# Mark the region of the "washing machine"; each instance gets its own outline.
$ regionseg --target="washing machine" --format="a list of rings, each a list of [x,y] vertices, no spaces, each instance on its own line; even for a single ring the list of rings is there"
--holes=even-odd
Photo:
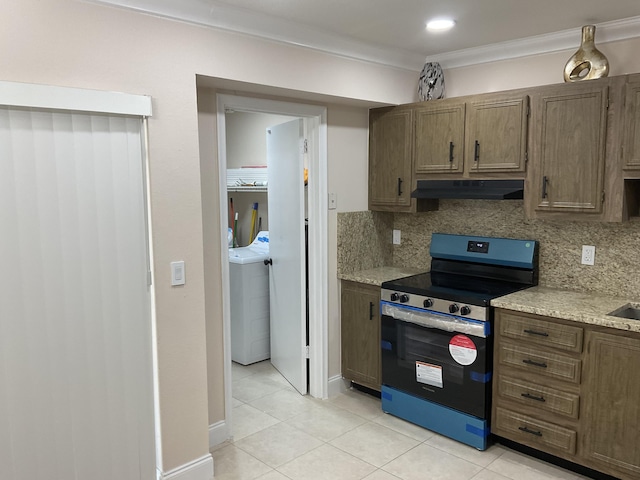
[[[233,361],[245,365],[261,361],[270,358],[270,316],[269,293],[269,268],[263,261],[269,258],[269,238],[268,231],[261,231],[248,247],[229,248],[230,299],[231,319],[231,356]]]

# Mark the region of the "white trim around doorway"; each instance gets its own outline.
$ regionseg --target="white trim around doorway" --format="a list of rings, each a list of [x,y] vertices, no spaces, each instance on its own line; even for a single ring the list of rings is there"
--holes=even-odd
[[[223,330],[224,360],[225,422],[221,425],[216,425],[215,435],[210,435],[210,442],[224,437],[232,438],[232,403],[230,317],[230,298],[227,231],[228,223],[226,169],[226,134],[225,111],[230,110],[282,115],[307,119],[309,135],[309,182],[308,186],[309,222],[309,395],[318,398],[327,398],[328,394],[328,237],[327,222],[328,194],[327,123],[327,107],[223,94],[217,94],[217,131],[220,208],[220,250],[222,271]],[[227,431],[221,436],[221,427]]]

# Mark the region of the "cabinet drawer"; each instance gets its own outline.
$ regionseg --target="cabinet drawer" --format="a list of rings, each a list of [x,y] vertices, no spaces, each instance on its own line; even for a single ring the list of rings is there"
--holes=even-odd
[[[529,343],[547,346],[578,353],[582,351],[583,341],[583,328],[538,319],[513,315],[501,312],[500,317],[499,333],[503,336],[516,339],[521,339]]]
[[[519,442],[529,445],[548,447],[544,450],[550,451],[559,450],[565,453],[571,454],[575,454],[576,446],[576,439],[577,435],[575,431],[523,415],[498,407],[496,410],[496,417],[494,421],[496,432],[500,435],[504,435],[513,440]]]
[[[577,419],[579,415],[579,395],[571,393],[563,392],[559,390],[539,385],[529,381],[521,380],[506,376],[499,376],[497,380],[498,390],[500,396],[534,407],[538,409],[572,418]]]
[[[581,361],[570,357],[543,352],[532,348],[523,347],[503,342],[500,346],[498,351],[500,364],[512,366],[536,374],[571,382],[576,384],[580,383],[581,369]]]

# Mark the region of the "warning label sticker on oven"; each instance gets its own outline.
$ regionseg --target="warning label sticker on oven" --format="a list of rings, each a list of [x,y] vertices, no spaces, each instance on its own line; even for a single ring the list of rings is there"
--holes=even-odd
[[[467,335],[458,334],[451,338],[449,345],[449,350],[452,357],[456,362],[462,365],[470,365],[477,359],[477,348],[473,341]]]
[[[416,361],[416,380],[420,383],[431,385],[436,387],[443,388],[443,384],[442,367],[438,365],[429,364],[424,362]]]

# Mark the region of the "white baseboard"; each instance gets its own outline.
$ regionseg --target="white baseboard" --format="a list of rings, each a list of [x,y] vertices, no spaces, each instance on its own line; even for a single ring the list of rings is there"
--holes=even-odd
[[[209,448],[212,448],[231,439],[231,433],[229,428],[229,424],[225,420],[221,420],[209,426]]]
[[[346,392],[349,388],[351,382],[343,379],[341,375],[337,375],[329,378],[328,382],[327,393],[329,397],[335,396]]]
[[[181,466],[164,473],[162,476],[162,480],[213,480],[214,472],[214,467],[212,455],[207,453],[207,455]]]

